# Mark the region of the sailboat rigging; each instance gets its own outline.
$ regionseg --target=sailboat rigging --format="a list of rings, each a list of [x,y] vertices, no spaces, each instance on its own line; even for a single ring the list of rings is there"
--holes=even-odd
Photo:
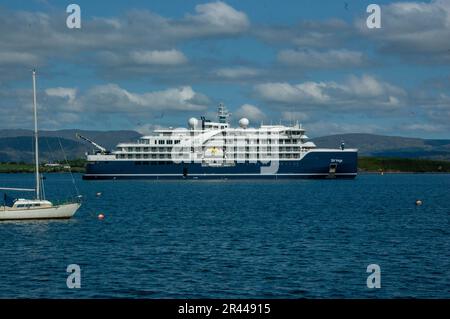
[[[35,160],[35,189],[21,188],[0,187],[0,190],[9,191],[26,191],[35,192],[35,199],[25,199],[21,198],[17,199],[13,199],[5,194],[3,206],[0,206],[0,220],[14,220],[37,219],[64,219],[71,218],[81,206],[80,197],[75,201],[65,203],[56,205],[46,199],[41,188],[41,179],[39,171],[39,157],[38,134],[37,109],[36,88],[36,73],[34,69],[32,73],[33,93],[34,132]]]

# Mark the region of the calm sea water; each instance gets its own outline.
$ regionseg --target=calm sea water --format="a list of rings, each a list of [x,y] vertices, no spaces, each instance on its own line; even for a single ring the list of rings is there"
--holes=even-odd
[[[359,175],[356,180],[236,181],[83,181],[76,175],[77,184],[85,202],[73,220],[60,221],[0,222],[0,298],[103,298],[107,297],[148,298],[380,298],[403,297],[450,298],[450,175],[406,175]],[[61,199],[74,193],[70,176],[63,174],[47,174],[46,189],[48,197]],[[30,187],[34,178],[27,174],[0,174],[0,185],[12,187]],[[81,268],[81,289],[68,289],[66,285],[66,266],[77,263]],[[381,289],[368,289],[366,267],[373,262],[381,267]],[[415,207],[415,199],[423,200],[423,206]],[[102,222],[96,218],[101,212],[107,217]],[[102,196],[96,197],[96,192],[102,192]]]

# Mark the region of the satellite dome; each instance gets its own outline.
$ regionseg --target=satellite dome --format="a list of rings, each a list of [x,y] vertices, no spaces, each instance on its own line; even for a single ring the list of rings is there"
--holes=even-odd
[[[188,124],[190,128],[195,128],[198,124],[198,120],[195,118],[193,117],[188,120]]]
[[[246,118],[242,118],[239,120],[239,124],[241,128],[247,128],[249,124],[249,120]]]

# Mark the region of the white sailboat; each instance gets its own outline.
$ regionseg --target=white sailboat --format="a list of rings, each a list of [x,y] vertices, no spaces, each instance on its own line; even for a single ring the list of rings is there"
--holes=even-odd
[[[36,185],[35,189],[13,188],[0,187],[0,190],[9,191],[28,191],[35,192],[35,199],[26,199],[22,198],[16,199],[12,199],[5,194],[3,206],[0,206],[0,220],[17,220],[40,219],[65,219],[70,218],[74,215],[81,205],[80,200],[56,205],[45,199],[41,191],[40,185],[39,162],[38,137],[37,118],[36,87],[36,73],[33,69],[33,95],[34,117],[34,131],[35,153],[35,179]]]

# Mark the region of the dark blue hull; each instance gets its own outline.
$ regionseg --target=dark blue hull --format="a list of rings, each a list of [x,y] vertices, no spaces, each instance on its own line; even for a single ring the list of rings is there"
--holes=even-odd
[[[349,151],[332,150],[328,151],[314,151],[307,154],[300,160],[280,160],[276,173],[268,174],[261,174],[261,167],[269,167],[269,164],[255,163],[238,163],[234,166],[216,167],[206,167],[199,163],[175,163],[168,161],[153,162],[151,161],[123,160],[88,162],[83,179],[91,180],[112,179],[222,179],[241,178],[248,179],[260,178],[264,179],[293,178],[355,178],[357,174],[357,151]]]

